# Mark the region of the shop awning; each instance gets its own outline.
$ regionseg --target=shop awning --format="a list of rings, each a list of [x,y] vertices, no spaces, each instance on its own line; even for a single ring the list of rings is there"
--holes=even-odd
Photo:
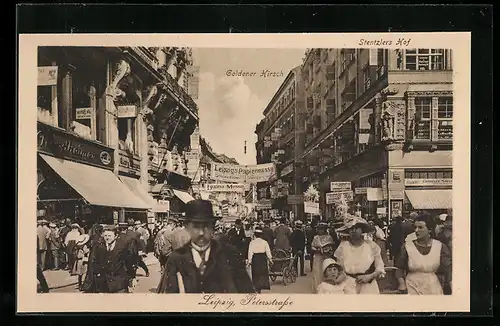
[[[452,189],[420,189],[418,190],[406,190],[405,192],[408,198],[414,209],[452,209]]]
[[[186,203],[193,200],[195,199],[187,192],[174,189],[172,189],[176,197],[177,197],[184,203]]]
[[[126,187],[112,171],[66,160],[56,158],[48,155],[40,154],[43,160],[70,186],[76,191],[91,205],[102,206],[128,208],[146,210],[150,206]]]
[[[370,201],[380,201],[384,200],[383,188],[367,188],[367,200]]]
[[[156,213],[161,213],[169,211],[169,204],[161,204],[148,193],[140,184],[139,180],[129,177],[121,176],[118,178],[127,185],[129,189],[142,199],[145,202],[150,205],[151,210]]]

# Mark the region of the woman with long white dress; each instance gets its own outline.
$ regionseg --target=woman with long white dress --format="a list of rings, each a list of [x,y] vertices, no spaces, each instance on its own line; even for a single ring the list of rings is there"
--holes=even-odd
[[[412,240],[406,241],[401,251],[400,256],[396,259],[395,266],[397,267],[396,276],[398,279],[400,292],[416,295],[444,295],[443,288],[451,289],[451,256],[449,248],[441,242],[433,238],[433,231],[435,228],[435,223],[432,217],[425,214],[420,214],[415,220],[415,233],[416,239]]]
[[[342,241],[334,254],[335,257],[345,272],[347,277],[352,279],[350,283],[354,288],[352,292],[358,294],[379,294],[380,292],[376,279],[385,273],[384,264],[381,255],[381,249],[374,241],[365,239],[363,234],[370,231],[369,226],[366,220],[355,216],[347,218],[345,224],[336,231],[340,232],[348,232],[349,236],[347,240]]]
[[[328,225],[325,223],[319,223],[316,228],[317,235],[315,235],[311,244],[311,249],[313,256],[312,279],[312,291],[315,295],[317,292],[318,286],[323,280],[323,274],[324,270],[322,265],[325,258],[329,258],[325,256],[325,249],[334,245],[333,239],[327,232]]]
[[[248,252],[248,262],[251,266],[251,277],[252,281],[257,293],[261,293],[262,290],[270,290],[269,269],[269,265],[272,264],[272,258],[271,251],[269,245],[266,240],[262,239],[263,232],[260,228],[256,228],[254,234],[255,238],[250,242]]]

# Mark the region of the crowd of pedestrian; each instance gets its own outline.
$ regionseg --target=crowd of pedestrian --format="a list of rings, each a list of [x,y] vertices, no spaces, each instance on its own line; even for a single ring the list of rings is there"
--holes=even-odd
[[[134,221],[130,219],[127,223],[121,223],[114,225],[95,224],[89,228],[83,227],[69,219],[49,222],[41,218],[37,223],[37,277],[40,283],[41,292],[49,292],[49,287],[42,271],[49,270],[65,270],[72,276],[77,276],[78,283],[77,289],[83,292],[97,293],[102,292],[119,292],[125,289],[129,292],[133,290],[136,283],[136,271],[140,266],[145,272],[145,277],[149,277],[149,270],[143,259],[147,253],[147,244],[150,237],[150,232],[141,221]]]
[[[379,294],[379,281],[386,276],[386,267],[393,268],[398,293],[417,294],[451,294],[452,214],[432,215],[426,212],[414,212],[407,216],[395,219],[388,227],[380,218],[346,213],[343,219],[325,222],[318,216],[307,222],[286,220],[286,218],[248,222],[238,219],[232,224],[224,223],[214,215],[211,201],[197,199],[187,203],[182,217],[165,219],[149,230],[142,222],[133,220],[115,225],[95,224],[87,231],[78,224],[66,219],[57,223],[39,220],[37,230],[38,264],[37,273],[43,293],[49,290],[42,273],[46,269],[65,269],[72,275],[78,276],[78,290],[90,293],[120,293],[133,292],[137,279],[137,269],[142,268],[149,277],[149,270],[143,259],[148,251],[153,251],[161,266],[161,276],[156,293],[260,293],[271,288],[270,275],[275,253],[281,251],[292,257],[298,276],[306,276],[304,265],[308,259],[312,274],[311,293]]]

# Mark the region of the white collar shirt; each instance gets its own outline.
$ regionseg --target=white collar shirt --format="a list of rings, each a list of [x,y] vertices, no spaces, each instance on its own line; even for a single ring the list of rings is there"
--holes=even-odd
[[[199,268],[203,260],[199,251],[198,251],[192,247],[191,250],[196,267]],[[204,261],[207,262],[209,257],[211,248],[209,247],[204,253]]]

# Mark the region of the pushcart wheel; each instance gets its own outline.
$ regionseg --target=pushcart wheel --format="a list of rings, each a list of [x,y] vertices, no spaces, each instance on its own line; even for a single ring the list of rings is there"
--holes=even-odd
[[[272,282],[275,282],[277,278],[276,275],[270,275],[270,278]]]
[[[297,271],[293,266],[291,269],[290,275],[290,279],[291,283],[295,283],[297,278]]]
[[[290,275],[290,271],[288,267],[284,267],[282,273],[283,282],[285,286],[287,286],[289,279]]]

